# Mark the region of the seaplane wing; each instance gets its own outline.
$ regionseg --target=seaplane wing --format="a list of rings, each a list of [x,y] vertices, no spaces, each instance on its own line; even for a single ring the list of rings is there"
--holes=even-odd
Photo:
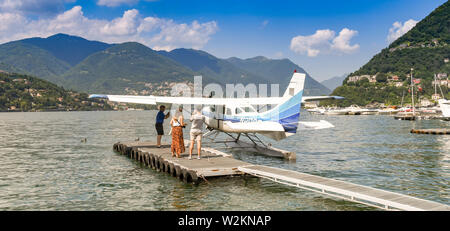
[[[311,101],[316,101],[330,99],[344,99],[344,97],[338,96],[303,96],[302,101],[302,102]]]
[[[232,105],[239,106],[254,105],[258,105],[279,104],[286,101],[286,97],[267,97],[245,98],[213,98],[191,97],[181,97],[149,96],[121,95],[105,95],[93,94],[88,97],[91,98],[102,98],[107,99],[110,101],[127,103],[148,104],[166,103],[173,104],[186,104],[209,105]],[[302,102],[311,101],[315,101],[329,99],[343,99],[343,97],[337,96],[305,96],[302,98]]]
[[[283,97],[271,97],[249,98],[213,98],[191,97],[175,97],[153,96],[145,96],[123,95],[104,95],[94,94],[89,96],[89,98],[102,98],[107,99],[110,101],[127,103],[148,104],[166,103],[173,104],[186,104],[209,105],[233,105],[237,106],[256,105],[274,104],[278,104],[283,101]]]
[[[106,99],[110,101],[117,102],[129,103],[146,104],[156,104],[156,100],[151,96],[144,96],[124,95],[107,95],[93,94],[88,97],[90,98],[101,98]]]

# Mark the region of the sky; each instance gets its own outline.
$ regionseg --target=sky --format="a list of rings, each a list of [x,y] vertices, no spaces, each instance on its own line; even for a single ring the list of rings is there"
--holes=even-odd
[[[370,60],[373,56],[410,29],[446,0],[389,0],[305,1],[225,0],[221,1],[201,0],[180,1],[166,0],[0,0],[0,43],[31,37],[47,37],[57,33],[64,33],[80,36],[90,40],[96,40],[112,43],[134,41],[142,43],[156,50],[169,50],[182,47],[204,50],[220,58],[238,57],[245,58],[260,56],[276,59],[287,58],[302,67],[316,80],[321,81],[355,71]]]

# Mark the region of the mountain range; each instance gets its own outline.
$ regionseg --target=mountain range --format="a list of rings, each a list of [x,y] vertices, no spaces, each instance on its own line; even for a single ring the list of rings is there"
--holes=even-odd
[[[31,75],[53,82],[67,89],[72,89],[89,93],[138,94],[166,94],[171,82],[193,82],[193,75],[202,75],[204,83],[214,82],[223,85],[227,83],[244,83],[266,84],[276,83],[280,84],[280,94],[284,91],[294,70],[306,73],[305,95],[325,95],[330,93],[331,91],[315,80],[300,67],[287,59],[270,59],[260,56],[248,59],[231,58],[227,59],[218,58],[204,51],[198,50],[181,48],[170,51],[156,51],[142,44],[135,42],[129,42],[118,44],[112,44],[96,41],[91,41],[80,37],[63,34],[56,34],[46,38],[31,38],[0,44],[0,70]]]
[[[340,76],[336,76],[326,80],[319,82],[323,85],[332,91],[343,84],[343,82],[346,78],[348,75],[348,73],[347,73]]]
[[[280,91],[286,89],[292,75],[292,71],[295,70],[302,73],[306,73],[305,88],[304,95],[327,95],[331,93],[330,89],[324,86],[315,80],[302,68],[292,62],[288,59],[269,59],[265,57],[261,56],[256,57],[247,59],[241,59],[233,57],[226,60],[231,63],[244,70],[251,72],[260,76],[268,81],[280,84]]]

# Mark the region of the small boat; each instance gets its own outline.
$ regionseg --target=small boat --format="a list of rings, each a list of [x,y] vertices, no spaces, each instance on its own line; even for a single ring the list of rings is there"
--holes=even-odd
[[[362,109],[360,113],[362,114],[360,115],[374,115],[378,114],[378,110],[376,109],[369,109],[365,108],[367,109]]]
[[[379,115],[389,115],[396,114],[400,111],[398,109],[390,108],[386,108],[384,109],[379,109],[377,110]]]
[[[400,120],[416,120],[416,116],[415,112],[416,112],[415,108],[414,97],[414,92],[413,75],[412,70],[413,72],[413,68],[411,68],[411,91],[411,95],[412,103],[411,108],[401,108],[399,113],[393,117],[395,118],[393,119]],[[403,95],[402,97],[402,106],[403,104]]]
[[[344,108],[348,111],[348,115],[360,115],[363,110],[363,109],[356,105],[352,105],[349,107]]]
[[[327,110],[325,108],[321,107],[318,107],[309,109],[306,110],[312,114],[325,114],[323,113]]]
[[[442,93],[442,89],[439,90],[441,90],[442,96],[443,98],[438,100],[439,107],[441,112],[442,112],[442,117],[450,120],[450,100],[445,99],[445,97],[443,93]],[[435,96],[437,93],[437,78],[436,74],[434,75],[435,81]],[[440,88],[440,86],[438,87]]]
[[[348,114],[349,111],[346,109],[329,109],[325,111],[324,114],[329,115],[344,115]]]
[[[442,116],[448,118],[450,118],[450,100],[443,99],[439,99],[441,100],[438,100],[439,105],[442,112]]]
[[[422,114],[436,114],[437,112],[437,110],[432,108],[419,108],[418,111]]]

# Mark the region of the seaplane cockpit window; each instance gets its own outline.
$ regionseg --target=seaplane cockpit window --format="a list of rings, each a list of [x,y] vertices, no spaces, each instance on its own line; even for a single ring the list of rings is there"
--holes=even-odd
[[[230,108],[226,108],[226,115],[231,115],[232,113],[231,114],[231,109]]]
[[[215,112],[216,111],[215,106],[215,105],[211,106],[210,105],[210,110],[211,112]]]
[[[256,112],[254,108],[252,107],[246,107],[242,109],[246,112]]]
[[[239,114],[243,112],[242,109],[238,108],[235,108],[235,114]]]

